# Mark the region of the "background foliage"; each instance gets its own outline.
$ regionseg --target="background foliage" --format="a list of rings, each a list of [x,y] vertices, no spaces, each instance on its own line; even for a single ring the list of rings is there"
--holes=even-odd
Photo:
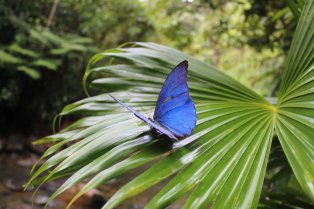
[[[2,114],[0,123],[5,133],[9,133],[15,130],[25,131],[32,134],[40,129],[44,131],[50,129],[53,116],[57,114],[63,106],[84,96],[81,84],[81,78],[88,59],[91,56],[102,48],[115,46],[127,41],[141,39],[149,32],[150,27],[141,16],[141,11],[137,2],[127,1],[65,1],[52,1],[46,0],[34,1],[9,1],[1,0],[0,9],[0,32],[0,64],[1,72],[0,95],[0,110]],[[51,18],[51,24],[48,24],[51,11],[55,2],[57,2],[56,14]],[[128,14],[134,14],[133,18]]]

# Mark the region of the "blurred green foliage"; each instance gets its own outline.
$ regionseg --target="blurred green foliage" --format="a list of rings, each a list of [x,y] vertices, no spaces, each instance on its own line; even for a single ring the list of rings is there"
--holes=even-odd
[[[152,30],[152,28],[147,20],[142,8],[138,1],[120,0],[119,1],[113,0],[87,0],[83,1],[71,0],[66,0],[59,3],[57,13],[58,17],[53,21],[53,27],[58,31],[72,32],[80,35],[92,38],[96,46],[103,49],[116,46],[128,41],[145,40]]]
[[[151,0],[143,2],[147,16],[157,32],[152,41],[165,44],[180,49],[197,57],[201,60],[211,63],[226,71],[235,78],[248,86],[265,95],[269,95],[269,90],[278,84],[283,65],[284,60],[296,26],[296,21],[284,0],[275,1],[241,0],[236,1],[216,0],[198,0],[190,1],[174,0],[170,1],[162,0]]]
[[[46,0],[32,1],[2,1],[0,5],[0,66],[1,70],[0,95],[0,110],[2,114],[0,124],[8,134],[13,130],[18,129],[33,132],[33,129],[45,131],[50,126],[53,116],[57,114],[63,106],[84,96],[81,84],[81,80],[87,61],[91,55],[106,47],[111,47],[129,40],[134,40],[144,35],[149,30],[142,30],[149,27],[141,17],[141,11],[136,2],[124,1],[76,1],[72,0],[64,1],[50,1]],[[55,13],[50,16],[54,6],[56,6]]]
[[[235,1],[219,0],[141,0],[137,1],[121,0],[88,0],[84,1],[68,0],[62,1],[52,0],[24,1],[20,0],[12,1],[0,0],[0,66],[1,70],[0,97],[0,109],[4,116],[0,120],[1,125],[5,124],[9,127],[15,127],[27,129],[31,126],[38,127],[36,122],[48,127],[53,117],[64,105],[83,97],[81,78],[88,59],[91,55],[105,48],[115,47],[125,42],[134,41],[152,41],[173,47],[193,55],[201,60],[215,65],[224,70],[238,80],[251,88],[264,95],[274,95],[280,80],[286,54],[296,23],[294,16],[300,10],[296,1],[290,1],[288,5],[285,0],[263,2],[256,0],[239,0]],[[298,6],[294,13],[289,9],[294,3]],[[50,16],[55,3],[56,13]]]

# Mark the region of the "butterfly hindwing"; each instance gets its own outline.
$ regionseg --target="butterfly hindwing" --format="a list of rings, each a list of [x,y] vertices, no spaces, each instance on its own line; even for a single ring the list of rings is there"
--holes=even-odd
[[[162,88],[157,101],[154,116],[154,120],[172,132],[176,137],[181,138],[190,135],[195,126],[197,118],[196,115],[196,111],[194,103],[189,95],[187,83],[187,69],[188,65],[187,61],[183,61],[178,65],[174,68],[167,78]]]

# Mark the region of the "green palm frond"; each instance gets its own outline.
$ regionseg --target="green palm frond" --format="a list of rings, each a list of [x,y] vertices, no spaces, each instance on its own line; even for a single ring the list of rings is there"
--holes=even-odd
[[[90,97],[67,106],[61,111],[60,116],[79,114],[86,116],[57,134],[40,139],[37,143],[55,143],[43,155],[44,162],[39,168],[34,169],[28,185],[38,185],[65,176],[70,176],[67,180],[51,197],[48,203],[54,198],[71,187],[83,181],[88,180],[87,184],[74,198],[70,205],[78,198],[90,189],[97,187],[120,175],[146,164],[152,164],[149,168],[122,187],[102,208],[113,208],[130,198],[166,179],[170,180],[145,207],[148,208],[165,208],[183,196],[189,195],[183,208],[206,208],[209,204],[213,208],[256,208],[259,200],[273,137],[277,133],[284,152],[301,187],[310,200],[314,202],[313,176],[314,172],[313,160],[314,134],[314,52],[314,1],[308,1],[303,10],[291,48],[276,107],[265,99],[217,69],[177,50],[153,43],[133,43],[95,55],[90,61],[84,79],[85,84],[92,75],[100,75],[91,81],[91,85],[107,93]],[[152,115],[157,97],[163,82],[170,70],[182,60],[189,60],[188,80],[191,95],[196,104],[198,121],[192,135],[170,146],[166,139],[154,140],[147,125],[136,118],[108,96],[109,92],[138,111]],[[66,144],[71,146],[61,149]],[[106,78],[100,78],[101,74]]]

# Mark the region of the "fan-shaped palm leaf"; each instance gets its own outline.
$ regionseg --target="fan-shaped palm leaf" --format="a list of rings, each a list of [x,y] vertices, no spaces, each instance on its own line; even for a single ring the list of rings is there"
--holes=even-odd
[[[65,107],[60,116],[75,114],[85,114],[86,116],[59,133],[39,140],[38,143],[56,142],[53,146],[46,151],[42,158],[50,157],[32,174],[29,184],[41,184],[63,176],[71,175],[65,183],[51,196],[51,200],[72,186],[84,180],[89,180],[84,188],[76,195],[71,203],[90,189],[97,187],[126,172],[157,159],[150,167],[120,189],[106,204],[103,208],[113,208],[130,198],[140,193],[165,179],[169,179],[167,185],[147,204],[146,208],[163,208],[190,192],[183,208],[205,208],[210,204],[214,208],[253,208],[257,207],[261,191],[271,144],[274,132],[278,134],[280,142],[301,187],[310,199],[314,201],[313,177],[314,171],[313,161],[314,131],[314,21],[314,1],[308,1],[302,13],[289,55],[285,73],[280,90],[277,107],[271,104],[263,98],[215,68],[181,52],[167,47],[151,43],[138,43],[128,44],[123,47],[97,54],[91,59],[84,77],[85,83],[91,74],[106,75],[106,78],[93,79],[91,84],[106,92],[115,90],[114,95],[142,113],[148,112],[152,114],[159,91],[166,76],[175,65],[185,59],[189,61],[188,81],[191,95],[196,104],[198,120],[197,126],[190,137],[173,144],[173,149],[166,144],[167,139],[154,140],[150,134],[149,127],[112,100],[106,93],[90,97]],[[107,60],[109,64],[103,66],[98,64]],[[61,150],[64,144],[71,145]]]

